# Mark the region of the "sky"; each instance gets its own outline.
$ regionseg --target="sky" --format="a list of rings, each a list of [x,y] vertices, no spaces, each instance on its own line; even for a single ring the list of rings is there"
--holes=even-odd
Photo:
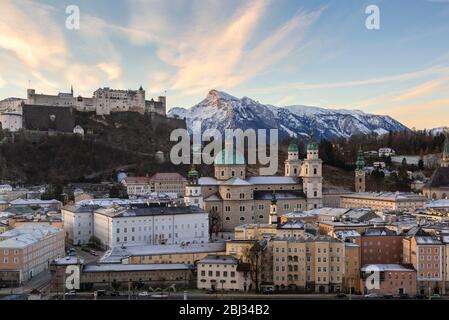
[[[76,95],[90,96],[98,88],[136,89],[141,85],[146,89],[148,98],[166,94],[169,107],[190,107],[201,101],[211,89],[221,90],[238,97],[248,96],[262,103],[280,106],[303,105],[363,110],[370,113],[389,115],[411,128],[423,129],[449,125],[449,0],[187,0],[68,0],[0,0],[0,99],[11,97],[25,97],[27,87],[35,88],[38,93],[54,94],[69,91],[72,84]],[[379,9],[379,30],[366,28],[366,7],[375,4]],[[80,29],[68,29],[66,7],[76,5],[80,11]]]

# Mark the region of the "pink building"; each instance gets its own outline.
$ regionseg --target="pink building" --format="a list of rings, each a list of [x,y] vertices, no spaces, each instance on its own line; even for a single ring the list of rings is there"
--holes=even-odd
[[[64,256],[65,252],[64,234],[63,230],[49,225],[37,224],[25,224],[17,228],[5,232],[0,235],[0,282],[9,285],[13,284],[17,285],[32,278],[43,271],[48,269],[51,261],[56,258]]]

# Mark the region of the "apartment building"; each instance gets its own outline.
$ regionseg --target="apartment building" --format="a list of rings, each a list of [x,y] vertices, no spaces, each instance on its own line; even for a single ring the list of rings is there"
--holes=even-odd
[[[245,292],[251,289],[251,283],[250,266],[248,263],[244,263],[232,256],[226,255],[208,255],[197,263],[197,287],[200,289],[207,289],[229,291],[241,291]]]
[[[423,208],[427,201],[427,200],[424,196],[412,193],[405,193],[395,192],[397,193],[387,192],[374,193],[366,192],[361,192],[357,193],[351,194],[341,196],[341,201],[340,206],[343,208],[369,208],[373,210],[390,210],[413,211],[420,208]]]
[[[395,231],[382,227],[378,228],[371,228],[362,233],[360,238],[356,239],[361,242],[359,242],[361,249],[361,265],[372,264],[401,264],[403,260],[403,246],[402,242],[404,235],[399,234]]]
[[[415,295],[417,289],[416,271],[413,267],[399,264],[372,264],[370,265],[366,265],[361,268],[362,277],[361,280],[361,288],[363,289],[363,293],[376,293],[380,295],[389,294],[404,294]],[[372,275],[372,271],[378,272],[378,278],[374,278]],[[370,281],[372,282],[378,280],[377,285],[369,286]]]
[[[48,269],[51,261],[65,254],[65,249],[64,234],[63,230],[47,225],[39,224],[25,225],[5,232],[0,235],[0,280],[10,284],[12,283],[18,285],[31,279],[43,271]]]
[[[403,264],[412,264],[417,272],[417,289],[418,293],[427,295],[435,293],[440,294],[444,294],[446,285],[444,272],[445,270],[445,263],[447,259],[445,255],[446,248],[440,237],[425,231],[421,227],[417,227],[410,230],[405,236],[403,240]]]
[[[127,177],[122,181],[123,185],[127,188],[128,195],[132,195],[139,196],[146,195],[154,192],[159,193],[173,193],[178,195],[179,197],[184,195],[187,183],[187,179],[178,173],[174,172],[169,172],[167,173],[156,173],[150,177]]]
[[[343,281],[345,269],[345,244],[337,239],[326,236],[313,236],[306,238],[275,238],[273,241],[273,281],[276,289],[281,290],[308,291],[320,293],[335,292],[340,292],[343,288]]]

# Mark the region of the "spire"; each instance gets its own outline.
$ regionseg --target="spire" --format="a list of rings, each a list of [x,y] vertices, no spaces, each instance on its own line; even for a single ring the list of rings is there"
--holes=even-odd
[[[449,137],[447,133],[445,135],[445,141],[443,149],[442,159],[441,166],[444,167],[449,167]]]
[[[319,144],[316,142],[315,137],[313,131],[310,136],[310,139],[308,145],[307,143],[307,148],[308,152],[310,150],[318,150],[319,148]]]
[[[73,89],[73,85],[71,85],[71,91],[72,97],[74,93]]]
[[[293,136],[293,134],[290,138],[290,143],[288,147],[288,152],[299,152],[299,150],[298,146],[296,142],[296,140]]]
[[[272,205],[276,205],[277,204],[277,200],[275,191],[273,190],[271,202]]]
[[[365,166],[364,156],[362,148],[360,146],[358,153],[357,161],[356,162],[356,166],[357,170],[363,170]]]

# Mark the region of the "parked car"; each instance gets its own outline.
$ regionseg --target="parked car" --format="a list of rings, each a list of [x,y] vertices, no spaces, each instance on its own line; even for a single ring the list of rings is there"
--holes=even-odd
[[[379,296],[375,293],[368,293],[370,294],[366,294],[365,293],[364,298],[369,299],[377,299]]]
[[[64,294],[67,296],[75,296],[76,295],[76,291],[75,290],[71,290],[67,292]]]
[[[438,294],[432,294],[430,298],[432,300],[440,300],[441,298],[442,297]]]
[[[98,256],[98,255],[95,250],[89,250],[89,253],[94,256]]]
[[[139,296],[144,297],[149,296],[149,293],[146,291],[141,291],[143,292],[139,292],[138,295]]]
[[[394,298],[393,294],[384,294],[384,298],[387,299],[393,299]]]
[[[340,292],[338,293],[337,293],[336,297],[339,299],[344,299],[348,296],[344,293]]]
[[[106,290],[98,290],[94,292],[94,296],[96,294],[97,297],[101,296],[105,296],[106,294]]]
[[[408,294],[404,293],[400,294],[399,293],[399,298],[402,299],[409,299],[410,297]]]
[[[423,294],[418,294],[417,296],[416,294],[416,299],[421,299],[419,300],[426,299],[426,296]]]
[[[109,294],[112,296],[120,296],[120,293],[118,291],[114,291]]]
[[[267,294],[273,294],[273,288],[271,287],[265,287],[262,289],[262,293],[265,294],[269,295]]]

